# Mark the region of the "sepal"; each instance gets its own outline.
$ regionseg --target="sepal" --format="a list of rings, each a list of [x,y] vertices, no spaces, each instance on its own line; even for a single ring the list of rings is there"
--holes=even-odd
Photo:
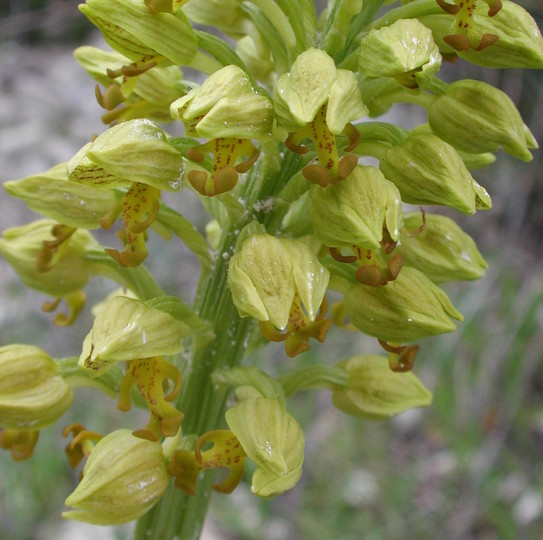
[[[402,222],[402,210],[400,193],[393,183],[387,180],[376,167],[357,166],[351,174],[342,182],[323,189],[316,187],[312,188],[310,214],[313,225],[313,234],[327,247],[357,246],[369,249],[380,249],[384,229],[389,233],[391,240],[397,240]]]
[[[248,457],[257,464],[257,469],[253,475],[251,489],[254,494],[263,497],[272,497],[292,488],[298,481],[301,475],[304,451],[304,435],[298,423],[278,402],[272,399],[257,398],[243,400],[240,404],[226,411],[226,420],[231,430],[239,441]]]
[[[67,163],[61,163],[42,173],[29,176],[18,180],[5,182],[4,187],[9,195],[23,200],[29,208],[53,220],[74,228],[95,229],[100,227],[100,219],[110,208],[118,203],[121,197],[120,191],[112,190],[97,190],[92,187],[68,181]]]
[[[151,308],[141,301],[124,297],[115,297],[105,303],[97,314],[92,329],[86,337],[83,343],[83,348],[79,361],[79,367],[88,370],[91,376],[98,376],[109,368],[114,363],[176,354],[182,350],[181,340],[188,334],[189,330],[185,324],[175,319],[166,312]]]
[[[89,0],[79,6],[80,11],[94,24],[100,29],[106,41],[111,47],[137,64],[143,61],[147,64],[171,63],[175,65],[185,65],[191,62],[197,51],[197,41],[191,26],[185,15],[179,10],[175,14],[165,13],[151,13],[143,1],[137,0]]]
[[[177,150],[167,143],[165,134],[155,123],[145,119],[136,119],[111,127],[78,153],[67,165],[71,180],[100,187],[109,188],[112,184],[127,185],[133,182],[145,184],[160,190],[179,191],[184,168],[183,157]]]

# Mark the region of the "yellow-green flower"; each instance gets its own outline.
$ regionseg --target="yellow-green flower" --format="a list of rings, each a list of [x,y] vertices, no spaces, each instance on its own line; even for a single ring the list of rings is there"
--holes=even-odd
[[[352,149],[358,139],[358,132],[350,123],[365,116],[368,112],[363,103],[355,74],[349,70],[337,69],[332,58],[322,50],[310,48],[299,55],[291,67],[291,71],[282,75],[277,82],[274,93],[277,135],[286,139],[287,146],[292,150],[304,154],[309,150],[300,144],[305,139],[311,139],[318,158],[318,164],[310,164],[303,169],[304,176],[310,180],[323,186],[345,179],[357,164],[356,156],[346,155],[340,159],[335,136],[345,132],[350,140],[350,146],[344,150]]]
[[[276,238],[267,234],[257,234],[248,238],[242,245],[240,251],[233,256],[229,264],[228,281],[234,303],[241,317],[252,316],[261,321],[261,327],[267,338],[276,341],[284,341],[287,354],[292,357],[309,349],[309,338],[312,337],[322,342],[330,325],[330,321],[324,319],[326,308],[325,294],[329,279],[329,273],[305,244],[297,240],[285,238]]]
[[[194,167],[187,175],[189,182],[201,195],[214,196],[232,189],[237,182],[238,174],[246,172],[258,158],[258,151],[252,144],[251,139],[262,141],[270,140],[272,135],[273,113],[273,105],[267,97],[256,92],[251,83],[247,74],[239,67],[230,65],[212,74],[201,87],[193,89],[185,96],[171,104],[171,116],[184,122],[186,135],[211,139],[206,143],[190,148],[187,152],[187,156],[193,163],[202,163],[208,153],[213,153],[213,161],[210,174],[204,169]],[[239,159],[245,155],[247,160],[238,164]]]
[[[361,41],[359,57],[359,71],[363,74],[370,77],[393,77],[405,87],[413,89],[419,87],[418,78],[434,75],[441,67],[441,56],[432,36],[432,32],[416,19],[401,19],[388,26],[378,29],[371,30]]]

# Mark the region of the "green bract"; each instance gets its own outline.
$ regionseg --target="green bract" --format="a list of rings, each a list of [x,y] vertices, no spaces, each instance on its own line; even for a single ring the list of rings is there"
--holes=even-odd
[[[83,343],[83,348],[79,361],[79,366],[88,371],[91,376],[97,376],[104,372],[117,362],[149,358],[159,356],[176,354],[182,350],[181,340],[188,334],[189,330],[187,326],[167,313],[149,307],[141,301],[124,297],[115,297],[103,304],[96,316],[92,329],[86,337]]]
[[[401,254],[406,265],[416,268],[422,272],[435,283],[451,281],[478,279],[484,275],[487,264],[479,252],[473,239],[468,235],[452,220],[445,216],[430,214],[426,214],[423,230],[412,236],[408,231],[417,231],[422,225],[422,216],[419,212],[404,214],[404,228],[395,251]]]
[[[511,100],[505,93],[483,82],[474,80],[462,80],[449,84],[444,94],[438,97],[428,109],[428,121],[434,133],[450,144],[463,151],[473,153],[493,152],[501,148],[512,155],[526,162],[531,161],[532,155],[528,149],[537,147],[537,143]]]
[[[367,110],[362,101],[356,78],[352,72],[347,70],[337,69],[332,58],[323,51],[311,48],[299,55],[293,64],[290,72],[282,75],[277,82],[274,93],[275,109],[277,117],[277,127],[287,132],[293,131],[313,121],[320,109],[326,105],[326,124],[331,132],[336,135],[342,132],[347,124],[366,115]]]
[[[51,357],[39,348],[33,346],[16,344],[0,347],[0,427],[9,429],[22,430],[39,430],[57,421],[72,404],[73,396],[70,388],[59,374],[55,363]]]
[[[226,419],[229,427],[241,444],[248,457],[257,464],[257,469],[252,478],[251,492],[262,497],[271,497],[290,489],[297,483],[301,475],[304,453],[304,435],[299,425],[293,417],[274,399],[261,398],[249,398],[226,412]]]
[[[327,247],[338,247],[354,245],[369,249],[378,249],[383,236],[383,229],[387,230],[391,238],[396,241],[399,237],[399,230],[402,225],[402,210],[400,193],[393,183],[387,180],[379,170],[373,167],[357,166],[345,180],[324,189],[317,186],[312,189],[310,213],[313,225],[313,233]]]
[[[191,62],[197,51],[197,42],[190,24],[182,11],[178,11],[174,14],[164,13],[151,13],[142,0],[87,0],[86,4],[81,4],[79,8],[89,20],[99,28],[108,44],[114,49],[135,62],[142,62],[171,63],[181,65],[185,65]]]
[[[344,302],[346,312],[353,324],[363,332],[387,342],[400,343],[413,341],[426,337],[455,330],[455,324],[451,321],[451,317],[462,321],[462,316],[453,306],[445,293],[418,270],[408,267],[403,267],[397,278],[381,288],[362,285],[354,285],[346,292]]]
[[[255,92],[247,74],[240,68],[236,66],[228,66],[211,75],[201,87],[192,90],[185,96],[171,104],[171,113],[173,117],[182,121],[187,135],[209,138],[232,137],[244,139],[267,140],[271,138],[273,119],[273,105],[268,98]]]
[[[162,495],[168,486],[170,478],[167,471],[166,463],[160,443],[134,437],[130,430],[122,429],[113,432],[101,439],[93,450],[83,470],[83,478],[75,490],[65,501],[65,505],[75,509],[63,513],[61,517],[101,525],[119,525],[136,519],[152,507]]]
[[[412,204],[435,204],[448,206],[467,214],[473,214],[476,209],[487,209],[492,206],[488,193],[473,178],[455,148],[433,134],[416,133],[410,135],[398,146],[391,148],[380,161],[380,168],[386,178],[394,183],[399,190],[403,201]]]
[[[24,284],[29,287],[55,297],[60,297],[81,290],[86,284],[90,277],[90,265],[85,259],[85,252],[90,248],[96,248],[98,244],[91,234],[84,230],[77,230],[55,250],[53,258],[43,268],[39,269],[39,257],[44,247],[44,242],[55,242],[56,239],[52,232],[59,223],[49,220],[39,220],[20,227],[5,230],[0,241],[0,251]]]
[[[67,163],[60,163],[42,174],[32,175],[19,180],[3,183],[4,187],[9,194],[23,200],[31,209],[67,226],[86,229],[95,229],[100,227],[99,220],[120,200],[121,194],[114,190],[102,190],[98,191],[92,187],[69,181],[67,170]]]
[[[144,119],[135,119],[112,127],[99,136],[95,141],[84,146],[68,163],[68,171],[70,180],[100,188],[110,189],[115,186],[127,186],[135,182],[145,184],[161,190],[175,191],[179,190],[184,167],[182,155],[166,142],[164,132],[151,121]]]
[[[412,408],[428,406],[432,401],[432,395],[412,372],[400,373],[393,372],[390,368],[387,358],[374,355],[360,355],[341,362],[336,366],[348,372],[349,380],[346,387],[339,386],[333,390],[332,397],[334,406],[348,414],[371,419],[382,419],[390,417]]]
[[[433,39],[431,30],[427,28],[416,19],[402,19],[388,26],[375,30],[371,30],[361,41],[358,63],[360,72],[366,76],[375,77],[381,77],[386,76],[393,77],[404,86],[411,88],[419,87],[418,79],[430,76],[437,72],[441,65],[441,56],[438,48]]]
[[[296,291],[310,319],[314,320],[321,304],[328,284],[329,272],[318,260],[304,243],[296,240],[283,238],[279,239],[267,234],[255,234],[242,243],[240,251],[233,256],[229,264],[228,281],[234,303],[241,317],[252,316],[262,321],[269,321],[277,327],[282,329],[286,326]]]

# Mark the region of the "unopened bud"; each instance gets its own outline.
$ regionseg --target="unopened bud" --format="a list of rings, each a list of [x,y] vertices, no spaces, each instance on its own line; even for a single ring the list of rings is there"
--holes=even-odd
[[[348,373],[349,379],[346,386],[339,386],[333,391],[332,398],[334,406],[348,414],[371,419],[384,419],[400,413],[412,408],[428,406],[432,401],[432,395],[412,372],[398,373],[390,370],[387,358],[375,355],[362,355],[353,357],[340,363],[336,366]]]
[[[475,153],[492,152],[502,148],[510,154],[526,162],[531,161],[532,157],[529,149],[537,147],[536,141],[522,120],[520,114],[511,100],[504,92],[484,82],[473,80],[462,80],[450,84],[443,95],[437,97],[428,110],[428,119],[433,132],[445,141],[457,148],[466,152]]]
[[[403,267],[397,278],[383,287],[374,287],[363,285],[353,285],[345,295],[344,301],[346,312],[352,323],[363,332],[389,343],[404,343],[455,330],[455,325],[450,318],[462,320],[462,316],[454,307],[444,292],[419,271],[410,267]]]
[[[399,145],[392,148],[385,154],[380,163],[380,168],[386,178],[394,183],[399,190],[403,201],[412,204],[435,204],[449,206],[467,214],[473,214],[476,209],[487,209],[491,207],[491,200],[485,190],[473,178],[455,148],[437,136],[430,133],[413,133]]]
[[[75,490],[66,500],[65,504],[75,509],[63,513],[61,517],[100,525],[118,525],[137,519],[154,505],[163,494],[169,483],[166,461],[159,443],[134,437],[129,430],[122,429],[114,432],[101,439],[92,451],[83,471],[83,478]]]
[[[70,387],[59,374],[54,360],[42,350],[34,346],[17,344],[0,347],[0,427],[15,430],[38,430],[52,424],[65,413],[72,403],[73,397]]]
[[[59,227],[58,223],[48,220],[39,220],[23,226],[7,229],[0,239],[0,252],[5,258],[26,286],[56,297],[61,297],[80,290],[86,285],[90,276],[90,266],[84,257],[87,249],[97,247],[97,242],[87,231],[79,229],[72,233],[64,239],[55,237],[54,233]],[[50,258],[46,261],[38,259],[46,252]],[[50,247],[44,248],[44,242],[50,243]]]
[[[473,280],[482,277],[488,265],[479,252],[473,239],[468,235],[451,219],[445,216],[434,214],[426,214],[424,220],[419,212],[404,214],[404,226],[396,251],[403,256],[404,264],[418,269],[435,283],[464,280]],[[413,235],[410,231],[416,231]]]

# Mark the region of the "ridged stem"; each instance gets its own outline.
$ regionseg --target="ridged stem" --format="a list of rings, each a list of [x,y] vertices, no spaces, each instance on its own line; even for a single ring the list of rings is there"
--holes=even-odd
[[[257,216],[249,211],[243,223],[232,223],[228,231],[224,231],[220,247],[216,254],[212,271],[199,285],[194,308],[201,318],[211,323],[216,336],[212,343],[203,347],[194,347],[188,369],[184,375],[183,390],[177,405],[185,414],[182,427],[184,434],[200,434],[222,427],[229,387],[217,387],[211,383],[211,375],[215,369],[231,367],[239,364],[245,352],[252,325],[250,318],[240,319],[233,303],[227,283],[228,260],[233,252],[237,237],[242,227]],[[214,472],[204,474],[198,482],[195,496],[188,495],[171,485],[159,503],[138,521],[135,533],[135,540],[170,540],[176,539],[190,540],[199,538],[208,508]],[[248,210],[258,206],[257,202],[268,198],[281,191],[287,181],[299,167],[299,156],[288,151],[281,164],[279,150],[275,145],[268,147],[259,160],[259,165],[251,172],[237,195],[244,200]],[[272,213],[260,217],[260,222],[272,222]]]

